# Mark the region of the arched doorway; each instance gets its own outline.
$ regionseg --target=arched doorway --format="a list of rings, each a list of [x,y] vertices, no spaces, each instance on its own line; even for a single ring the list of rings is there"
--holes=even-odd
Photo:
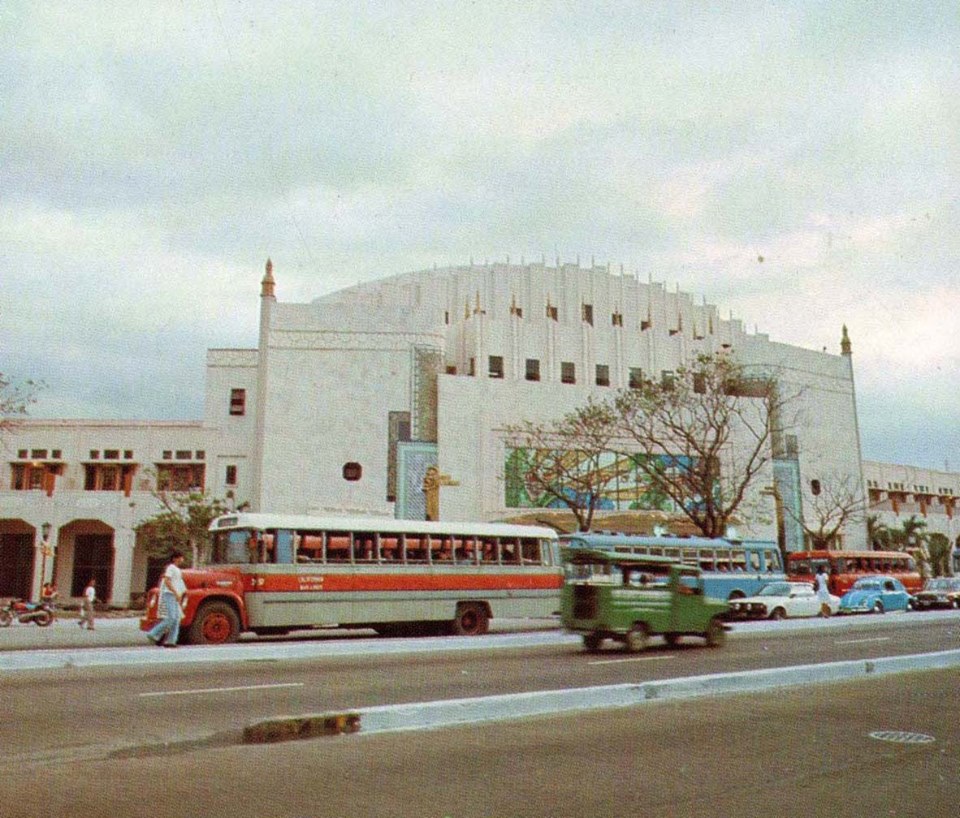
[[[100,521],[82,521],[72,523],[69,527],[73,542],[72,566],[70,582],[70,597],[81,597],[84,589],[91,578],[96,579],[97,597],[100,602],[109,602],[112,594],[114,555],[114,530]]]
[[[34,542],[36,535],[35,529],[23,520],[2,520],[0,524],[0,597],[13,597],[30,599],[34,565]]]

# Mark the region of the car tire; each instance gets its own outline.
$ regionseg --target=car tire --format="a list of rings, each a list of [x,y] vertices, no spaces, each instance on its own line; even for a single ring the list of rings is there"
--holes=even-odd
[[[583,642],[585,650],[592,653],[600,650],[603,642],[603,636],[593,633],[583,635]]]
[[[649,635],[647,627],[644,623],[635,623],[633,627],[628,631],[624,638],[624,651],[632,653],[637,652],[642,652],[646,647]]]
[[[671,632],[664,634],[664,639],[667,645],[671,647],[675,647],[679,644],[681,637],[678,633]]]
[[[878,600],[873,604],[872,612],[877,614],[881,614],[885,613],[885,609],[882,600]]]
[[[786,611],[781,607],[776,607],[771,613],[768,617],[772,620],[778,621],[786,618]]]

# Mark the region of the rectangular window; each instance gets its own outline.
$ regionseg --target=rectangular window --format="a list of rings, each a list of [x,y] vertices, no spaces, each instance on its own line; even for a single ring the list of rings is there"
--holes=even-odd
[[[230,397],[229,414],[236,416],[245,416],[246,389],[235,388],[230,391]]]
[[[108,449],[104,451],[104,459],[109,460],[118,460],[120,456],[120,453],[118,449]]]
[[[198,460],[205,460],[205,450],[196,450],[195,453],[195,459]]]
[[[190,450],[177,450],[175,456],[177,460],[188,460],[192,459],[192,454]]]
[[[132,460],[134,456],[133,450],[124,450],[124,455],[123,455],[125,460]]]
[[[159,490],[180,491],[188,491],[192,489],[204,489],[205,466],[201,464],[181,465],[158,464],[156,469],[157,473],[157,486]]]
[[[100,456],[100,454],[99,450],[90,450],[89,454],[89,458],[92,460],[98,460]]]
[[[115,464],[97,464],[84,464],[85,471],[84,490],[89,491],[112,491],[129,490],[135,466]]]
[[[673,371],[669,370],[662,370],[661,375],[661,387],[670,389],[674,385],[675,375]]]
[[[504,377],[504,364],[502,356],[489,356],[489,377],[501,379]]]
[[[613,326],[623,326],[623,318],[622,314],[618,312],[614,312],[611,317],[611,321]]]
[[[540,381],[540,363],[538,359],[526,359],[525,378],[528,381]]]
[[[171,460],[172,458],[172,450],[164,450],[162,454],[162,459],[165,460]]]
[[[46,459],[48,453],[46,449],[33,449],[31,452],[31,459],[38,460]]]
[[[593,325],[593,306],[590,304],[582,304],[582,318],[583,322]]]
[[[630,389],[638,389],[642,387],[643,381],[643,376],[642,369],[638,368],[629,368],[629,375],[628,384]]]
[[[237,484],[237,465],[227,465],[225,475],[225,485],[234,486]]]
[[[19,450],[18,451],[18,455],[17,455],[19,459],[27,459],[28,455],[28,450],[26,449],[21,449]]]
[[[573,384],[576,382],[575,373],[575,364],[572,362],[561,362],[561,382],[567,384]]]
[[[596,364],[596,385],[601,386],[610,386],[609,366],[604,364]]]

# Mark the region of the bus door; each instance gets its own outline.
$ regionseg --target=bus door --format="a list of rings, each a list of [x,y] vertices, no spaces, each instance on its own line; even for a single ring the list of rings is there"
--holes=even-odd
[[[294,535],[292,530],[279,530],[275,532],[273,561],[278,564],[291,564],[295,562],[294,551]]]

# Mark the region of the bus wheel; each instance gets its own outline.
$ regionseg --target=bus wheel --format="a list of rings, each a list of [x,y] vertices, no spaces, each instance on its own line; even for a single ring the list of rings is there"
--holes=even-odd
[[[648,639],[648,631],[645,623],[635,623],[633,627],[628,631],[624,638],[624,650],[627,652],[640,652],[645,649]]]
[[[720,647],[726,642],[726,631],[718,620],[712,619],[709,624],[706,632],[704,635],[706,643],[709,647]]]
[[[770,619],[775,620],[781,620],[785,618],[786,614],[785,610],[781,607],[777,607],[772,611],[770,615]]]
[[[881,600],[877,600],[874,605],[872,609],[874,613],[881,614],[885,613],[883,603]]]
[[[583,636],[583,643],[586,650],[590,652],[595,652],[599,650],[603,642],[603,637],[594,633],[590,633]]]
[[[675,647],[679,644],[681,636],[677,633],[672,632],[664,634],[664,639],[667,645],[671,647]]]
[[[454,635],[469,636],[481,635],[488,632],[489,620],[485,607],[478,603],[462,603],[457,606],[455,617],[452,623],[452,631]]]
[[[193,644],[218,644],[236,641],[240,630],[239,619],[234,609],[225,602],[214,601],[203,604],[197,612],[188,630],[189,641]]]

